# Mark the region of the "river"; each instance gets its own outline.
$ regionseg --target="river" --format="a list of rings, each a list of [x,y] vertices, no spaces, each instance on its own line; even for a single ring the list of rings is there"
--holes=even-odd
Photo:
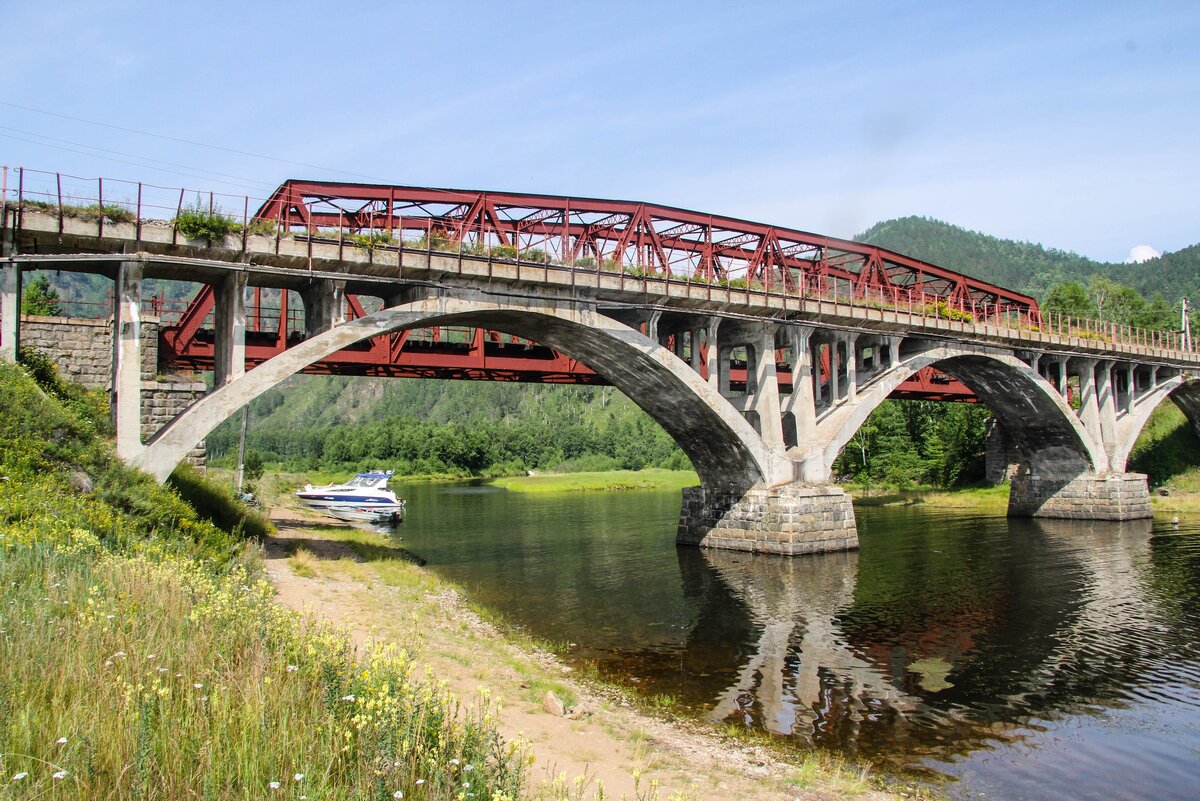
[[[565,645],[567,658],[668,707],[728,726],[763,728],[801,747],[823,747],[897,771],[915,771],[948,780],[941,791],[959,799],[1195,799],[1200,785],[1200,521],[1113,523],[1018,520],[912,507],[858,508],[861,551],[792,559],[674,547],[678,492],[520,494],[478,486],[414,484],[396,488],[408,498],[409,516],[398,532],[406,548],[485,605],[538,638]]]

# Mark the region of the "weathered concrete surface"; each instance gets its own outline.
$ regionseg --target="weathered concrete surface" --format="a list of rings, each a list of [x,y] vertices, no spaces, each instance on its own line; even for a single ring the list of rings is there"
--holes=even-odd
[[[379,311],[337,326],[311,338],[215,390],[155,436],[132,462],[162,480],[188,451],[213,428],[259,394],[312,363],[337,350],[376,335],[402,329],[438,325],[479,326],[529,338],[586,363],[629,396],[681,444],[706,486],[735,493],[759,484],[784,484],[794,479],[793,464],[781,453],[768,448],[745,419],[683,361],[648,337],[589,308],[554,300],[512,299],[501,302],[479,299],[435,297]]]
[[[0,362],[16,363],[18,346],[20,339],[20,323],[21,271],[17,265],[7,264],[0,267]]]
[[[791,484],[780,487],[754,488],[743,493],[712,490],[703,486],[684,488],[677,544],[788,555],[850,550],[858,548],[858,537],[851,499],[840,487]]]
[[[1078,476],[1060,475],[1039,475],[1025,472],[1012,478],[1008,513],[1010,516],[1102,520],[1132,520],[1151,517],[1150,500],[1146,475],[1131,473],[1086,474]]]

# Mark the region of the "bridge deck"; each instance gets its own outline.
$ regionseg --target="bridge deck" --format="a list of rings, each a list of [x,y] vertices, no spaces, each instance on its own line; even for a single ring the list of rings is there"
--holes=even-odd
[[[116,264],[129,259],[144,262],[146,277],[216,284],[234,272],[245,272],[249,285],[301,291],[319,278],[344,282],[346,293],[392,299],[407,286],[444,287],[493,295],[553,297],[609,308],[711,315],[726,318],[805,322],[839,330],[893,333],[1103,359],[1135,359],[1144,363],[1200,367],[1200,354],[1185,349],[1177,332],[1150,331],[1115,325],[1012,312],[976,317],[948,310],[925,293],[860,292],[797,295],[770,291],[762,287],[721,285],[668,274],[653,276],[609,271],[464,252],[448,252],[402,244],[361,248],[348,241],[301,235],[233,235],[220,242],[188,241],[170,223],[91,221],[8,206],[3,227],[10,242],[1,261],[31,269],[62,269],[115,275]]]

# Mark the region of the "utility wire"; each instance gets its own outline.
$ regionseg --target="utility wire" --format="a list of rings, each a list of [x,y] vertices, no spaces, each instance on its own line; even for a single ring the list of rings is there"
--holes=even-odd
[[[164,165],[207,175],[229,179],[234,182],[243,182],[247,184],[258,184],[269,189],[274,189],[276,184],[245,177],[220,172],[164,160],[118,151],[41,134],[0,125],[0,131],[6,131],[62,144],[134,159],[160,165]],[[55,147],[47,143],[46,147]]]
[[[13,140],[92,157],[141,168],[145,168],[149,165],[85,150],[28,139],[10,134],[0,133],[0,138]],[[154,167],[160,171],[166,173],[199,180],[222,184],[256,192],[263,192],[262,186],[252,186],[161,167]]]
[[[159,134],[143,130],[105,123],[0,100],[0,105],[82,123],[177,143],[200,147],[301,167],[375,181],[382,181],[379,177],[357,173],[245,151],[207,143]]]

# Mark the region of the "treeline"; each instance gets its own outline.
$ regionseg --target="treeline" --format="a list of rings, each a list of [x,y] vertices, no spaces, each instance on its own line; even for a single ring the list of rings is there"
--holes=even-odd
[[[253,432],[248,444],[265,462],[289,470],[387,468],[403,475],[480,476],[521,474],[529,470],[560,471],[661,468],[688,469],[691,463],[665,431],[646,416],[605,425],[564,421],[550,426],[530,421],[483,420],[439,423],[411,418],[395,418],[372,422],[305,429],[268,428]],[[238,432],[230,425],[215,431],[207,440],[210,453],[216,460],[236,454]]]
[[[1038,244],[1001,239],[932,219],[914,216],[879,222],[855,238],[859,241],[880,246],[1022,292],[1042,298],[1057,284],[1074,281],[1087,285],[1092,276],[1098,276],[1134,289],[1149,300],[1161,293],[1172,307],[1182,296],[1200,300],[1200,245],[1193,245],[1139,264],[1099,262],[1075,253],[1045,247]]]
[[[980,482],[984,477],[984,446],[992,414],[983,404],[970,404],[907,400],[890,400],[882,403],[869,417],[847,444],[835,464],[835,478],[862,483],[878,483],[896,486],[925,485],[945,488]]]

